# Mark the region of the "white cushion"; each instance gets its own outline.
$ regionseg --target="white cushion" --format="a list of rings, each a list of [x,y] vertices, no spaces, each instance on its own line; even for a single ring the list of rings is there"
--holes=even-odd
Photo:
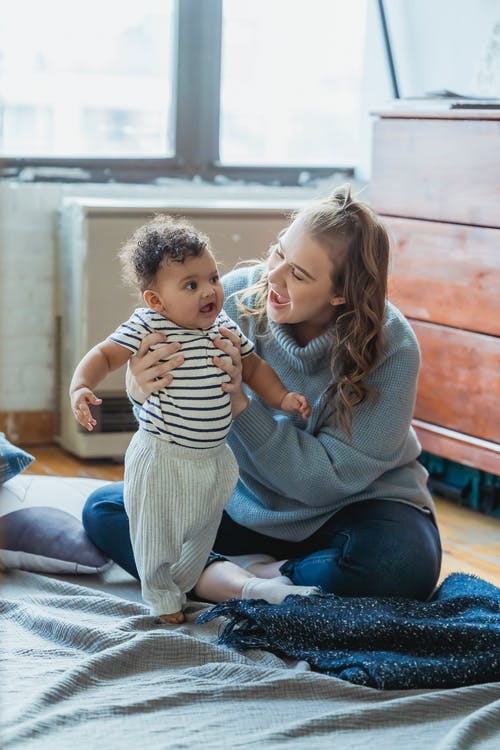
[[[38,572],[75,574],[100,572],[106,569],[111,563],[86,535],[81,522],[82,509],[89,495],[96,489],[107,484],[104,480],[70,477],[56,477],[32,475],[19,475],[0,486],[0,565],[5,569],[17,568]]]

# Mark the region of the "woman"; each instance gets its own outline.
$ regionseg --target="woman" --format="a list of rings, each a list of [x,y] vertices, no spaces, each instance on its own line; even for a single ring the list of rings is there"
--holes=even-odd
[[[215,602],[234,597],[282,600],[290,583],[348,596],[403,596],[426,600],[432,593],[440,573],[441,547],[425,470],[416,460],[421,449],[411,425],[419,366],[419,348],[411,328],[399,311],[386,300],[389,241],[382,223],[366,205],[353,199],[346,188],[299,211],[271,249],[266,262],[232,271],[223,278],[226,297],[225,310],[255,343],[258,352],[276,371],[289,390],[303,392],[313,409],[308,421],[278,413],[253,394],[242,390],[240,358],[236,338],[222,339],[218,345],[224,355],[215,363],[230,374],[234,422],[228,441],[239,463],[240,479],[223,516],[212,555],[194,590],[196,597]],[[93,542],[124,568],[136,576],[120,482],[95,492],[88,500],[83,516],[84,526]],[[152,353],[147,348],[160,340],[156,336],[146,340],[131,364],[128,386],[137,401],[172,381],[181,354],[177,345],[168,343]],[[158,362],[164,356],[173,356],[169,362]]]

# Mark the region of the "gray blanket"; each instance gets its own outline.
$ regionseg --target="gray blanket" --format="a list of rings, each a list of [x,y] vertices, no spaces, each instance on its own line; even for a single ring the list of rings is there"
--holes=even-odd
[[[193,623],[205,606],[191,603],[186,625],[172,626],[156,623],[142,604],[117,597],[101,591],[30,573],[14,572],[3,578],[0,594],[2,709],[1,747],[5,750],[77,750],[84,748],[119,750],[140,747],[207,750],[248,748],[313,750],[328,748],[386,750],[393,748],[455,750],[497,750],[500,746],[500,684],[481,684],[449,690],[410,690],[385,693],[309,671],[305,662],[288,663],[267,652],[255,650],[243,654],[216,643],[220,622],[197,626]]]

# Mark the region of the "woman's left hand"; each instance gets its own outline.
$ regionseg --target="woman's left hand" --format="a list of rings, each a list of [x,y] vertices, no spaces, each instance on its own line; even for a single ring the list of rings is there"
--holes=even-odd
[[[214,364],[229,375],[230,382],[221,384],[222,389],[231,394],[232,415],[234,419],[248,406],[249,400],[242,388],[242,363],[240,351],[240,339],[234,332],[226,328],[222,327],[218,330],[223,338],[215,339],[214,344],[218,348],[227,356],[214,357]]]

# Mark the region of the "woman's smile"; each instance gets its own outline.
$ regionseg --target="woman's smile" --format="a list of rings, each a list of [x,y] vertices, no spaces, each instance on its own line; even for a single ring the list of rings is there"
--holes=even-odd
[[[287,307],[290,303],[290,298],[281,295],[277,292],[270,286],[268,298],[269,304],[273,307],[278,308]]]

